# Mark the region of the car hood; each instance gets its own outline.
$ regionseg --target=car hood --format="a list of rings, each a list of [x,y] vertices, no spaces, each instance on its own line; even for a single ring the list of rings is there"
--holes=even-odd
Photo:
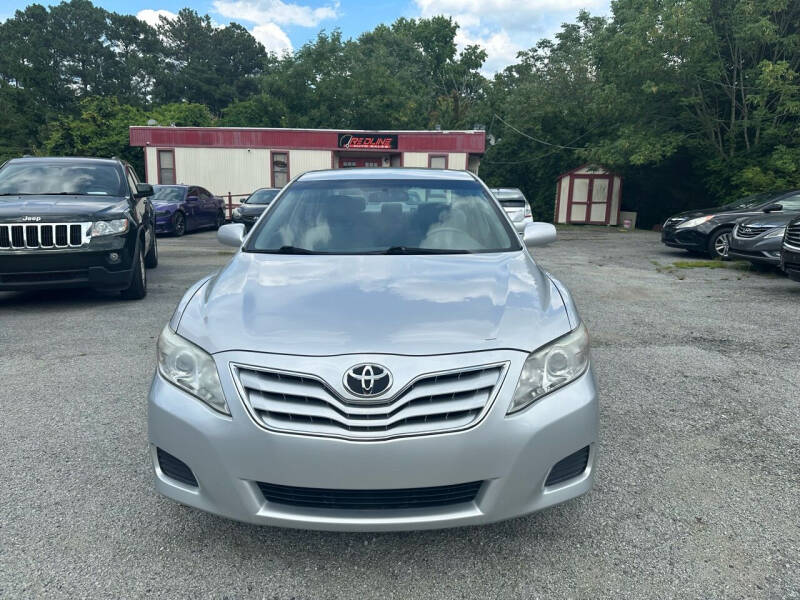
[[[244,216],[256,216],[261,214],[269,205],[250,205],[244,204],[239,207],[240,209],[240,214]]]
[[[68,222],[76,222],[109,219],[122,216],[129,209],[128,202],[122,197],[76,196],[62,196],[44,195],[42,196],[13,196],[0,198],[0,220],[13,222],[22,221],[22,217],[41,217],[41,222],[52,222],[56,220]]]
[[[162,212],[166,211],[171,212],[175,211],[178,208],[179,204],[174,202],[153,202],[153,205],[156,211]]]
[[[782,227],[786,225],[793,219],[798,217],[798,212],[794,211],[781,211],[770,213],[762,213],[756,216],[738,220],[739,225],[744,225],[758,227]]]
[[[308,355],[328,355],[354,353],[386,353],[412,355],[443,354],[504,348],[531,351],[571,330],[564,302],[554,284],[523,251],[519,252],[465,255],[361,256],[294,256],[241,253],[199,289],[188,303],[176,327],[179,334],[212,353],[233,350]]]

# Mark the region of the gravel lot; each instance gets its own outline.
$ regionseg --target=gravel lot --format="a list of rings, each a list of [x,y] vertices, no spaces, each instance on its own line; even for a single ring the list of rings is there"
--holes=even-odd
[[[154,365],[154,341],[186,287],[227,260],[229,254],[209,232],[160,241],[161,266],[150,274],[149,296],[142,302],[125,302],[88,291],[0,295],[0,404],[4,413],[0,433],[0,597],[172,597],[333,599],[338,598],[800,598],[800,346],[800,285],[777,275],[730,268],[673,268],[674,261],[694,260],[685,253],[663,247],[654,233],[579,228],[563,230],[558,243],[537,253],[540,262],[570,286],[593,337],[594,357],[601,393],[601,461],[595,490],[586,497],[532,516],[485,527],[417,533],[369,534],[320,533],[256,527],[220,519],[166,500],[153,492],[146,440],[146,395]]]

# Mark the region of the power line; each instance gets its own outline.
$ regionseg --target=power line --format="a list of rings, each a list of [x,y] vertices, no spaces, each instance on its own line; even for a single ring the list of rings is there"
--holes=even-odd
[[[526,134],[504,120],[503,118],[496,114],[494,114],[493,118],[497,118],[508,127],[519,134],[535,142],[548,146],[560,149],[569,150],[583,150],[586,148],[584,147],[566,146],[552,143]]]

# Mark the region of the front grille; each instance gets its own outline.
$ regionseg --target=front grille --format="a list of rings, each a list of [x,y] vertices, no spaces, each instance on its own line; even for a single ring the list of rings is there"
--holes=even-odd
[[[784,242],[788,245],[790,245],[800,249],[800,221],[787,227],[784,239]]]
[[[91,223],[74,223],[70,224],[56,223],[46,223],[42,224],[0,224],[0,249],[66,248],[79,247],[88,242]]]
[[[160,469],[166,476],[186,485],[197,487],[198,483],[191,469],[183,462],[174,456],[157,447],[157,456]]]
[[[475,424],[490,406],[496,389],[500,384],[507,365],[502,363],[421,376],[393,397],[379,404],[350,404],[320,380],[310,376],[239,365],[234,365],[234,373],[250,413],[257,422],[270,429],[300,434],[323,435],[363,439],[376,439],[406,435],[437,433],[464,428]]]
[[[770,227],[756,226],[746,226],[738,225],[736,232],[737,237],[745,239],[750,239],[762,234],[767,231]]]
[[[554,465],[546,481],[545,485],[550,486],[558,484],[581,475],[585,470],[589,460],[590,447],[587,446],[563,459]]]
[[[331,509],[368,510],[384,510],[438,507],[473,502],[483,482],[478,481],[467,483],[434,487],[374,490],[330,489],[295,487],[256,482],[264,497],[269,502],[301,507]]]

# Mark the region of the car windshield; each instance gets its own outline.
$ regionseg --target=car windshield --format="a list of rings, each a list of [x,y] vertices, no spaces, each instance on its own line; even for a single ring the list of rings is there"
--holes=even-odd
[[[268,205],[276,196],[279,190],[267,189],[263,189],[253,192],[245,201],[245,203],[251,205]]]
[[[0,172],[0,196],[31,195],[76,195],[106,197],[111,196],[124,196],[128,195],[120,169],[111,164],[67,163],[60,163],[32,161],[33,162],[8,163]]]
[[[358,180],[295,182],[286,190],[248,241],[244,251],[259,252],[342,254],[445,254],[513,251],[520,249],[517,237],[495,204],[477,181],[432,180]]]
[[[183,201],[186,188],[182,187],[155,185],[153,186],[154,194],[152,198],[152,203],[175,203]]]

